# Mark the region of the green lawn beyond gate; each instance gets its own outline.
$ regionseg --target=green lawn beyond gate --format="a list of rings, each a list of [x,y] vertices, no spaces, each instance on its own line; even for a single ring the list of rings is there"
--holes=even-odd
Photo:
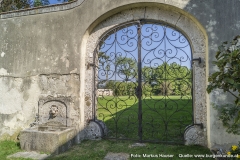
[[[142,106],[142,138],[143,141],[147,141],[175,143],[183,143],[183,137],[184,131],[187,126],[192,124],[192,98],[189,96],[180,97],[182,96],[153,96],[151,97],[143,97],[141,102]],[[98,97],[98,103],[97,118],[104,121],[108,128],[108,133],[107,138],[126,139],[138,140],[139,138],[138,134],[139,124],[139,110],[137,97],[133,96],[122,96],[118,97],[110,96]]]

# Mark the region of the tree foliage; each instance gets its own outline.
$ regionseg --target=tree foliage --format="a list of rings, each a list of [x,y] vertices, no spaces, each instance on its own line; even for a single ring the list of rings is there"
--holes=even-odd
[[[22,9],[29,8],[31,4],[31,0],[2,0],[0,7],[0,12],[7,12],[9,11]]]
[[[43,5],[43,2],[40,0],[34,0],[33,5],[34,7],[38,7]]]
[[[192,90],[192,75],[191,71],[188,67],[179,65],[175,62],[170,64],[166,62],[162,64],[151,64],[154,66],[144,66],[141,70],[141,82],[142,94],[146,96],[161,95],[165,96],[172,95],[190,95]],[[114,55],[109,55],[104,52],[98,52],[98,74],[99,78],[98,83],[98,88],[112,89],[115,96],[121,96],[125,95],[130,96],[135,95],[138,87],[139,71],[136,60],[132,58]]]
[[[111,59],[111,57],[105,53],[103,52],[99,52],[98,55],[98,63],[99,61],[98,67],[105,76],[107,81],[109,74],[118,74],[116,75],[122,79],[127,80],[136,77],[137,71],[137,66],[134,60],[128,57],[121,57],[123,56],[116,57],[113,59]]]
[[[164,95],[187,95],[191,94],[191,87],[192,82],[191,81],[192,77],[191,76],[191,72],[188,68],[175,63],[167,64],[169,63],[162,63],[164,64],[157,66],[159,67],[143,67],[143,79],[145,84],[144,86],[144,90],[145,94]]]
[[[16,10],[24,9],[34,7],[36,7],[48,5],[50,4],[49,0],[0,0],[0,13],[2,12],[6,12]],[[75,1],[73,0],[57,0],[61,3],[70,2]]]
[[[137,71],[137,66],[136,62],[132,59],[127,57],[117,57],[116,60],[116,64],[115,64],[117,68],[116,68],[117,70],[116,71],[117,73],[120,77],[125,79],[126,80],[133,79],[131,78],[137,77],[138,69]]]
[[[218,47],[218,51],[216,54],[216,59],[213,63],[218,69],[219,70],[210,75],[209,79],[208,77],[209,84],[207,88],[207,92],[209,93],[213,91],[215,89],[221,89],[225,92],[227,92],[231,94],[231,95],[235,97],[235,102],[233,106],[233,104],[229,104],[219,105],[218,106],[214,105],[214,109],[215,108],[219,111],[220,115],[219,119],[222,120],[224,126],[227,127],[227,132],[236,134],[240,134],[240,129],[239,131],[240,123],[240,69],[240,45],[238,44],[240,36],[238,36],[234,38],[232,42],[224,42]]]
[[[99,52],[98,56],[99,66],[101,66],[101,69],[107,73],[105,73],[106,77],[106,81],[108,78],[108,74],[110,73],[108,73],[110,70],[110,64],[111,66],[110,61],[110,57],[103,52]]]
[[[160,66],[154,68],[150,67],[146,67],[146,66],[142,68],[142,81],[141,85],[142,89],[142,94],[146,96],[163,95],[163,96],[172,95],[190,95],[191,93],[192,86],[191,75],[191,70],[186,67],[181,66],[177,64],[169,64],[165,63],[161,65],[158,65]],[[104,88],[108,89],[112,89],[114,93],[114,95],[119,96],[128,95],[126,96],[131,96],[136,94],[136,89],[138,85],[138,79],[136,74],[135,78],[130,81],[123,81],[121,82],[112,80],[107,82]],[[126,71],[123,66],[124,71],[120,70],[122,74],[127,74],[126,77],[129,77],[130,74],[135,74],[130,72],[129,71],[128,67],[126,67]],[[125,65],[125,63],[122,64]]]

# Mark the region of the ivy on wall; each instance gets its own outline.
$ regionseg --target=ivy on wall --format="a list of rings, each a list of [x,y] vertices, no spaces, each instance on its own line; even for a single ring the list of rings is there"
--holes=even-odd
[[[213,107],[219,111],[219,118],[227,129],[226,132],[240,135],[240,46],[239,39],[240,41],[240,36],[236,36],[231,42],[223,42],[218,48],[218,50],[215,57],[216,57],[216,61],[213,61],[214,64],[218,69],[219,70],[210,75],[209,79],[208,77],[209,84],[207,88],[207,92],[209,93],[213,91],[215,89],[220,89],[231,94],[231,95],[235,97],[235,102],[233,103],[219,105],[213,104]]]

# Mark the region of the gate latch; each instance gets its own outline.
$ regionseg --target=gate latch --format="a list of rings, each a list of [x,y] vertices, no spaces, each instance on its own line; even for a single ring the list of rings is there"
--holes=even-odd
[[[135,90],[135,94],[137,97],[141,97],[142,96],[141,93],[142,95],[141,88],[140,87],[136,87]]]
[[[93,63],[88,63],[87,65],[87,69],[89,69],[90,67],[94,67],[97,66]]]
[[[194,61],[198,61],[200,64],[202,60],[201,61],[201,57],[198,58],[196,58],[192,59],[192,63]]]

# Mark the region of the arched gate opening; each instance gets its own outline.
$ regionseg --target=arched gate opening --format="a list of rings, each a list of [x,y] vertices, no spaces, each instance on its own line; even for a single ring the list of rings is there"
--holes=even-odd
[[[108,128],[108,135],[104,138],[138,140],[142,142],[146,141],[184,143],[184,132],[186,127],[193,124],[193,113],[192,68],[192,54],[191,47],[186,37],[179,31],[166,24],[142,20],[128,23],[130,22],[118,26],[105,33],[100,40],[95,50],[93,62],[95,62],[94,70],[94,101],[93,106],[95,106],[94,112],[95,118],[104,121]]]

